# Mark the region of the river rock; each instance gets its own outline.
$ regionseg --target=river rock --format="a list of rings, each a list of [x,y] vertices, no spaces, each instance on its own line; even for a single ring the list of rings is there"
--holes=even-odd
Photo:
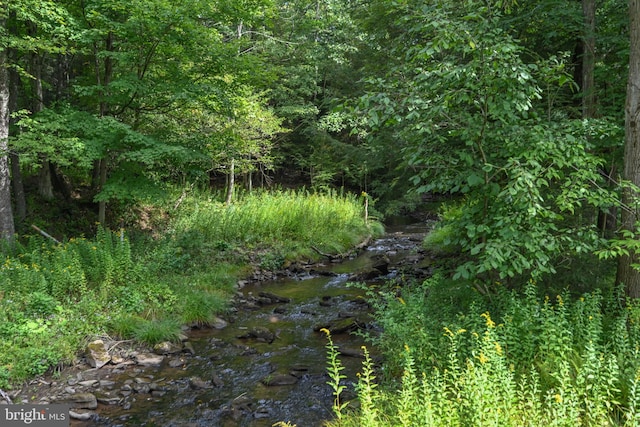
[[[338,351],[341,355],[348,357],[360,358],[364,358],[365,357],[364,353],[362,349],[348,348],[347,348],[342,347],[338,349]]]
[[[390,260],[388,256],[384,254],[379,254],[372,257],[373,264],[372,265],[373,268],[378,271],[382,274],[385,275],[389,273]]]
[[[183,351],[192,355],[196,355],[194,354],[196,353],[192,343],[188,341],[189,342],[185,342],[183,346]]]
[[[212,383],[214,386],[219,388],[224,386],[224,382],[218,375],[214,374],[212,376]]]
[[[146,383],[133,383],[132,387],[134,391],[140,394],[148,394],[152,391],[151,390],[150,384]]]
[[[171,359],[168,363],[169,367],[174,368],[176,368],[181,367],[185,365],[185,361],[181,358],[173,358],[175,359]]]
[[[115,381],[104,379],[100,379],[99,382],[100,387],[107,388],[111,388],[115,385]]]
[[[265,327],[253,327],[246,333],[242,335],[238,336],[238,338],[243,339],[254,339],[261,342],[265,342],[271,344],[275,340],[276,336],[274,332]]]
[[[314,326],[314,331],[319,331],[322,329],[327,329],[333,335],[335,335],[350,332],[356,330],[359,326],[358,322],[356,318],[338,318],[325,323]]]
[[[78,412],[70,410],[69,413],[69,417],[76,420],[83,421],[87,421],[92,419],[95,414],[96,413],[88,412]]]
[[[98,380],[86,380],[78,382],[78,385],[85,387],[90,387],[98,383]]]
[[[134,358],[137,364],[141,366],[148,367],[156,367],[161,365],[164,359],[164,356],[150,353],[137,353]]]
[[[66,398],[64,403],[68,403],[72,408],[77,409],[97,409],[97,399],[95,395],[91,393],[76,393]]]
[[[228,322],[216,316],[211,322],[209,322],[210,327],[214,328],[219,330],[224,329],[228,326]]]
[[[103,341],[99,339],[88,344],[86,350],[86,358],[89,365],[93,368],[100,368],[110,362],[111,358],[109,354]]]
[[[113,396],[109,394],[105,393],[106,394],[96,396],[98,402],[105,405],[116,405],[121,402],[121,397]]]
[[[168,341],[164,341],[157,344],[153,347],[154,352],[159,355],[173,354],[178,353],[182,351],[182,345],[177,344],[173,342]]]
[[[210,381],[206,381],[199,377],[191,377],[189,380],[190,387],[194,389],[209,389],[213,387]]]
[[[262,298],[259,301],[265,305],[270,304],[286,303],[290,303],[291,299],[287,297],[284,297],[276,295],[272,293],[264,292],[260,292],[258,296]]]
[[[261,383],[267,386],[276,386],[291,385],[295,384],[298,380],[298,378],[292,375],[288,374],[277,374],[273,375],[270,375],[261,380]]]
[[[269,418],[271,415],[270,411],[271,412],[267,406],[262,406],[258,408],[257,408],[253,415],[254,419],[260,419]]]

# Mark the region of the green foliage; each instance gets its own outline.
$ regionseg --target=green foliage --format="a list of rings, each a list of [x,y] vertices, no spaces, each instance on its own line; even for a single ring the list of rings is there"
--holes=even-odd
[[[355,132],[364,133],[371,144],[387,145],[391,139],[402,156],[402,169],[414,171],[411,181],[415,192],[452,194],[456,199],[457,215],[451,215],[443,226],[430,238],[462,252],[463,257],[455,268],[455,277],[490,287],[497,280],[515,281],[515,277],[532,275],[537,278],[555,273],[560,260],[572,255],[592,252],[602,246],[593,218],[598,209],[606,209],[619,203],[615,193],[609,191],[600,171],[605,161],[596,154],[620,143],[621,128],[615,120],[576,120],[558,108],[560,92],[564,97],[573,86],[566,55],[557,52],[533,59],[505,22],[519,17],[505,17],[503,8],[471,0],[461,2],[440,2],[422,1],[410,6],[400,1],[386,6],[375,2],[370,17],[379,53],[367,83],[367,91],[353,111],[353,117],[367,117],[366,127],[355,121]]]
[[[327,359],[329,379],[328,384],[333,391],[334,400],[333,405],[333,409],[334,413],[338,419],[341,419],[343,411],[348,402],[342,402],[341,397],[342,393],[346,387],[341,381],[347,377],[342,372],[344,369],[338,358],[339,353],[337,347],[333,342],[329,331],[323,328],[321,331],[327,335]]]
[[[382,368],[386,376],[373,393],[371,386],[375,374],[365,360],[358,387],[361,409],[343,413],[341,418],[330,425],[343,426],[421,425],[440,426],[569,426],[634,425],[637,421],[637,373],[640,368],[637,303],[632,301],[628,307],[620,307],[620,289],[605,295],[597,291],[572,299],[568,295],[540,298],[532,281],[525,289],[524,294],[504,291],[491,301],[477,297],[465,303],[456,300],[456,291],[450,289],[451,283],[435,277],[423,285],[404,289],[401,299],[394,293],[385,294],[376,307],[376,316],[384,332],[372,340],[386,357]],[[449,311],[441,308],[454,305]]]

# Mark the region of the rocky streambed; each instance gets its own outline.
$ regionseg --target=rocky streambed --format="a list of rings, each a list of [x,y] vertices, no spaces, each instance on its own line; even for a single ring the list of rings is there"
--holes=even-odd
[[[137,348],[131,342],[110,340],[107,336],[93,341],[77,364],[50,377],[35,380],[7,396],[15,403],[69,403],[72,408],[72,426],[270,426],[281,421],[302,426],[318,426],[332,418],[332,389],[327,385],[326,362],[326,337],[319,329],[328,328],[340,350],[347,386],[346,397],[355,397],[352,386],[361,367],[363,339],[352,332],[364,329],[376,331],[362,287],[348,286],[352,282],[366,283],[370,286],[389,280],[399,280],[400,276],[425,277],[429,274],[429,262],[420,249],[420,243],[429,226],[426,222],[389,226],[387,235],[374,241],[357,256],[344,261],[292,266],[283,276],[272,280],[250,280],[239,283],[233,310],[211,326],[185,328],[181,343],[162,343],[153,348]]]

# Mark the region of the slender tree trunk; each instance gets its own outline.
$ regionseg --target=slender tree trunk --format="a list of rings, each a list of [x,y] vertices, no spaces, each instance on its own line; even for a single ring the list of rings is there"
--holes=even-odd
[[[34,114],[41,112],[44,108],[43,90],[42,81],[42,59],[38,51],[30,53],[30,72],[33,77],[31,81],[32,83],[32,96],[31,109]],[[46,200],[50,200],[54,199],[51,171],[48,158],[42,158],[38,175],[38,192],[40,196]],[[37,26],[34,22],[29,22],[28,29],[30,36],[37,37]]]
[[[102,96],[103,98],[100,104],[100,117],[106,116],[109,112],[108,104],[105,99],[111,79],[113,71],[113,63],[111,57],[107,56],[104,61],[104,79],[102,80],[103,90]],[[99,190],[102,190],[107,180],[108,167],[107,163],[108,155],[108,148],[105,148],[104,156],[97,164],[98,168],[99,186]],[[102,200],[98,202],[98,222],[104,224],[106,220],[106,201]],[[105,41],[105,47],[106,51],[111,52],[113,49],[113,35],[110,31]],[[98,86],[100,84],[100,71],[98,65],[96,68]],[[96,61],[100,61],[99,60],[96,54]]]
[[[100,188],[103,189],[107,179],[107,161],[105,157],[100,162],[100,166],[99,170],[100,172],[99,177]],[[106,204],[103,200],[99,202],[98,221],[99,223],[104,225],[106,220]]]
[[[630,46],[629,69],[625,110],[625,145],[623,178],[640,187],[640,0],[629,0],[630,32]],[[638,263],[640,258],[638,254],[633,253],[628,256],[624,256],[619,259],[617,274],[617,282],[625,285],[627,296],[634,298],[640,298],[640,272],[632,266]],[[623,193],[623,203],[625,207],[622,212],[622,229],[635,233],[639,214],[638,200],[640,196],[637,192],[627,188]]]
[[[230,205],[232,201],[235,187],[235,159],[232,158],[230,162],[228,178],[227,189],[226,202],[225,200],[226,205]]]
[[[11,150],[9,154],[11,173],[11,179],[15,203],[15,217],[18,222],[22,222],[26,217],[26,200],[21,172],[19,156],[15,151]],[[10,90],[9,113],[17,111],[18,107],[18,87],[19,75],[13,70],[9,71]]]
[[[596,15],[596,7],[595,0],[582,0],[582,6],[584,21],[583,51],[582,60],[582,86],[583,100],[582,104],[583,118],[594,118],[596,114],[595,80],[594,76],[595,64],[595,56],[596,38],[595,40],[596,25],[595,21]]]
[[[0,153],[0,238],[12,241],[14,238],[15,230],[12,206],[11,203],[11,183],[8,159],[9,115],[9,79],[7,55],[7,50],[4,48],[0,48]],[[6,28],[6,21],[0,18],[0,28]],[[4,10],[0,10],[0,16],[5,16]],[[3,8],[7,6],[0,6]]]

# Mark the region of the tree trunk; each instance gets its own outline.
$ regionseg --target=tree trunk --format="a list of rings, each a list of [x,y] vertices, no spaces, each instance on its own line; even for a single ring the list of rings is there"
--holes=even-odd
[[[32,76],[32,98],[31,105],[32,113],[36,114],[44,109],[44,98],[42,82],[42,59],[37,51],[31,53],[30,60],[30,72]],[[38,192],[43,199],[48,200],[54,199],[52,180],[50,170],[49,159],[45,158],[41,162],[38,177]],[[37,25],[31,21],[28,26],[29,35],[35,38],[37,37]]]
[[[594,80],[595,60],[595,47],[596,41],[595,36],[596,26],[595,22],[596,14],[596,9],[595,0],[582,0],[582,6],[584,21],[583,52],[582,59],[582,88],[583,100],[582,104],[583,118],[594,118],[596,114],[595,79]]]
[[[8,152],[9,122],[9,77],[7,59],[7,50],[1,47],[0,54],[0,237],[9,241],[13,241],[15,232],[13,214],[11,202],[11,192],[10,187],[11,183],[7,152]],[[0,18],[0,28],[6,28],[6,21]],[[5,16],[4,10],[0,10],[0,16]]]
[[[100,169],[99,167],[100,175],[99,184],[101,189],[103,189],[107,179],[107,161],[104,157],[100,162]],[[100,224],[104,225],[106,220],[106,204],[103,200],[98,203],[99,206],[98,221]]]
[[[103,91],[102,95],[102,99],[100,103],[100,117],[105,117],[109,112],[109,106],[106,100],[107,93],[109,89],[108,86],[110,84],[113,72],[113,63],[110,56],[106,56],[104,60],[104,77],[102,80]],[[108,148],[105,150],[103,158],[99,161],[99,190],[102,190],[107,180],[107,170]],[[106,220],[106,201],[102,200],[98,202],[98,222],[104,225]],[[110,52],[114,50],[113,45],[113,33],[109,32],[105,41],[105,47],[106,51]],[[97,84],[101,86],[100,71],[98,64],[96,67],[97,79]],[[96,62],[98,63],[99,60],[96,52]]]
[[[629,75],[628,79],[625,112],[625,145],[623,178],[636,186],[640,186],[640,0],[629,0],[630,38]],[[633,298],[640,298],[640,272],[632,266],[638,263],[640,258],[638,254],[633,253],[628,256],[624,256],[619,259],[616,281],[625,285],[627,296]],[[637,205],[639,194],[632,189],[626,188],[623,193],[622,229],[636,233],[636,223],[639,217],[639,209]]]
[[[11,171],[11,179],[14,197],[15,211],[15,217],[18,222],[22,222],[26,217],[26,200],[20,165],[19,156],[15,151],[10,151],[9,155]],[[9,111],[10,113],[18,110],[18,87],[19,77],[15,70],[9,70],[9,76],[10,88]]]
[[[230,168],[228,176],[227,191],[226,200],[225,202],[227,206],[231,204],[233,197],[234,190],[235,186],[235,159],[232,158],[230,162]]]

